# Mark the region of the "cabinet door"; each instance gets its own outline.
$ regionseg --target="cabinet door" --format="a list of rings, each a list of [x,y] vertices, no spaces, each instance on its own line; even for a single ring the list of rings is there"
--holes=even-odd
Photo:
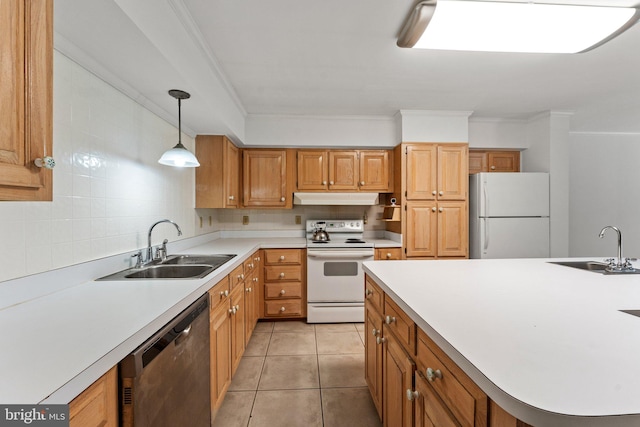
[[[225,189],[223,202],[225,208],[239,208],[239,192],[240,188],[239,183],[240,167],[240,154],[239,149],[224,137],[225,141],[223,152],[223,155],[225,160],[223,164],[223,175],[224,187]]]
[[[383,320],[382,315],[372,308],[368,300],[365,305],[365,379],[367,383],[374,403],[379,416],[382,420],[383,377],[382,379],[383,365],[383,348],[381,339],[382,337]]]
[[[437,249],[437,253],[438,257],[463,257],[468,256],[468,219],[467,206],[466,202],[438,202]]]
[[[460,425],[428,384],[420,372],[416,370],[415,381],[415,407],[414,414],[416,427],[460,427]]]
[[[325,151],[311,151],[301,150],[297,152],[297,190],[327,190],[328,186],[328,153]]]
[[[243,192],[244,196],[243,203],[244,207],[276,207],[283,208],[291,206],[291,195],[287,194],[287,154],[285,150],[243,150]]]
[[[438,196],[438,200],[466,200],[468,184],[468,147],[455,145],[451,146],[446,145],[442,145],[437,147],[438,155],[438,182],[437,186]]]
[[[488,152],[488,170],[491,172],[520,172],[520,151],[507,151],[505,152]]]
[[[385,324],[383,327],[384,347],[383,364],[383,423],[385,427],[413,427],[413,402],[407,398],[407,390],[413,389],[413,374],[415,369],[415,365],[389,331]]]
[[[2,55],[0,68],[0,200],[25,200],[48,201],[52,200],[52,170],[45,168],[37,168],[33,161],[46,155],[52,156],[53,52],[53,0],[7,0],[0,2],[0,51]]]
[[[487,152],[473,151],[469,151],[468,157],[469,157],[468,174],[474,174],[482,172],[488,172],[487,156]]]
[[[358,189],[358,168],[359,166],[356,151],[329,151],[329,189],[337,191],[353,191]]]
[[[435,257],[437,254],[437,241],[438,223],[437,202],[406,202],[406,257]]]
[[[216,135],[196,135],[195,153],[202,166],[195,168],[196,194],[196,208],[240,208],[240,193],[239,180],[241,167],[239,150],[226,136]]]
[[[74,427],[97,426],[110,427],[114,427],[118,426],[118,393],[117,389],[118,385],[117,367],[114,367],[91,385],[69,404],[69,426]]]
[[[244,298],[245,306],[245,348],[249,341],[258,319],[259,289],[256,285],[257,285],[258,280],[256,276],[257,272],[253,271],[250,275],[245,278],[245,294]]]
[[[214,413],[221,405],[226,392],[231,382],[231,324],[230,301],[227,296],[226,301],[215,308],[210,314],[210,372],[211,380],[210,384],[211,396],[211,408]],[[217,298],[217,295],[211,294],[212,298]]]
[[[359,153],[359,188],[361,191],[384,192],[389,191],[389,169],[390,165],[389,156],[389,151],[383,150],[361,150]]]
[[[411,144],[406,146],[406,196],[407,200],[435,200],[437,193],[437,148],[435,145],[423,144]]]
[[[235,288],[231,295],[231,370],[232,376],[236,372],[245,348],[245,338],[244,313],[246,309],[244,294],[244,285]]]

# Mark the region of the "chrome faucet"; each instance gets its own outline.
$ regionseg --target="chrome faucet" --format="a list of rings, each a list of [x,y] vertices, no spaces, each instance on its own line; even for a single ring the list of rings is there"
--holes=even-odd
[[[178,232],[178,236],[182,235],[182,232],[179,226],[174,222],[168,219],[164,219],[155,223],[149,228],[148,235],[148,242],[146,262],[148,263],[153,260],[152,247],[151,240],[152,232],[155,226],[162,223],[169,223],[173,224],[176,228]],[[166,239],[163,243],[164,254],[166,257]]]
[[[609,262],[609,266],[607,267],[607,271],[612,272],[620,272],[634,270],[629,260],[622,257],[622,235],[621,230],[614,226],[606,226],[599,232],[599,237],[603,238],[607,229],[611,229],[615,231],[618,235],[617,258],[617,263],[616,260],[612,258],[605,260]]]

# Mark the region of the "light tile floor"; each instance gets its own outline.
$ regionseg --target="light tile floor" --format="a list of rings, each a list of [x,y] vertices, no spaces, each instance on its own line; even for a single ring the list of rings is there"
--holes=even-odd
[[[213,423],[213,427],[343,427],[380,427],[381,425],[364,379],[364,324],[307,324],[303,322],[293,321],[289,322],[259,322],[254,332],[221,407]]]

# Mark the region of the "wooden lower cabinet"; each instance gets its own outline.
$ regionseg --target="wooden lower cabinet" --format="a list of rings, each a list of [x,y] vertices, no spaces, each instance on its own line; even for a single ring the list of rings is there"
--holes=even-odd
[[[306,255],[304,249],[264,249],[264,261],[263,276],[264,280],[263,293],[264,298],[263,311],[265,318],[301,318],[306,317]]]
[[[109,427],[118,427],[118,392],[117,388],[118,384],[117,367],[114,367],[96,381],[69,404],[69,427],[90,427],[94,426]]]
[[[418,201],[416,202],[407,202],[406,209],[407,230],[406,243],[406,257],[468,257],[468,214],[466,201],[448,201],[444,202],[430,201]]]
[[[227,296],[224,295],[225,289],[221,289],[217,286],[209,291],[211,301],[221,301],[210,312],[210,371],[211,381],[210,386],[211,400],[212,420],[222,403],[223,399],[230,384],[232,375],[231,368],[231,322],[230,301],[228,293],[228,279],[225,277]]]
[[[402,248],[398,247],[394,247],[390,248],[375,248],[375,260],[402,260]]]
[[[383,349],[382,342],[383,317],[373,306],[372,302],[366,301],[365,306],[365,379],[371,393],[372,398],[380,419],[382,420],[383,382],[382,374],[383,370]]]
[[[245,313],[246,307],[244,295],[245,290],[244,285],[236,287],[230,294],[231,308],[231,371],[233,377],[238,367],[245,349]]]
[[[415,364],[411,358],[404,350],[385,324],[383,327],[384,350],[383,355],[383,425],[386,427],[413,427],[413,402],[407,398],[407,390],[413,389],[413,376],[415,368]]]
[[[427,381],[421,373],[417,371],[415,377],[415,390],[412,396],[415,406],[414,411],[415,427],[459,427],[460,425],[441,400],[427,383]]]

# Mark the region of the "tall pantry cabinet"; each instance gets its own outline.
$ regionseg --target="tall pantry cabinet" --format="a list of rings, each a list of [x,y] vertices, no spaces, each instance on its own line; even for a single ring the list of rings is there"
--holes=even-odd
[[[429,143],[403,143],[397,147],[393,157],[401,161],[396,166],[400,173],[396,175],[396,185],[402,190],[393,195],[400,201],[402,208],[401,223],[389,223],[388,230],[402,233],[404,254],[405,258],[468,258],[468,145],[464,143],[433,144]]]

